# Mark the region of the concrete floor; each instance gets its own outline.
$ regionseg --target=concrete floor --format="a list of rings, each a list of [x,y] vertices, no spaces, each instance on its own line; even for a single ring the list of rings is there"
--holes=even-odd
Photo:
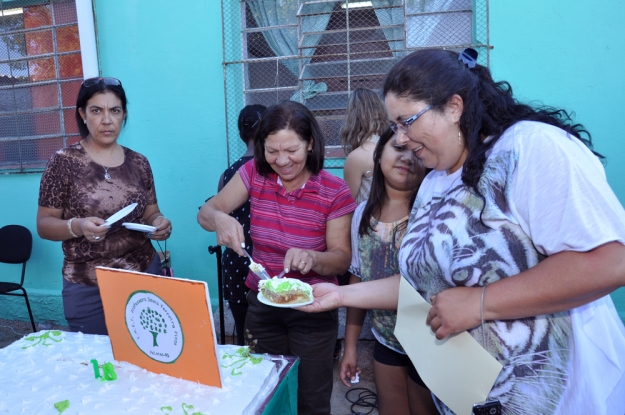
[[[358,347],[359,359],[359,365],[361,369],[360,382],[348,389],[339,379],[339,364],[340,360],[337,359],[334,364],[334,383],[331,401],[332,415],[349,415],[355,413],[360,413],[374,415],[378,414],[377,409],[365,406],[353,405],[348,398],[355,402],[358,397],[364,391],[358,390],[350,392],[350,389],[365,388],[375,393],[375,387],[373,379],[373,366],[372,362],[373,348],[373,341],[369,340],[360,340]],[[6,320],[0,318],[0,349],[31,333],[32,330],[29,322]],[[69,328],[49,323],[38,323],[36,327],[40,330],[50,330],[54,329],[65,330]],[[231,338],[226,338],[226,343],[232,343]],[[343,347],[343,342],[341,339],[341,354]],[[367,399],[367,402],[375,402],[371,399]]]
[[[366,391],[358,388],[363,388],[375,393],[376,391],[374,382],[373,365],[373,351],[374,341],[361,339],[358,344],[358,364],[361,370],[359,383],[353,384],[351,388],[346,387],[339,379],[340,363],[340,359],[335,361],[334,366],[334,382],[331,403],[332,415],[349,415],[354,413],[361,414],[378,415],[378,410],[370,405],[377,403],[374,397]],[[355,405],[352,403],[358,399],[359,395],[362,395],[364,403],[369,405]],[[341,339],[341,353],[344,347],[344,343]]]

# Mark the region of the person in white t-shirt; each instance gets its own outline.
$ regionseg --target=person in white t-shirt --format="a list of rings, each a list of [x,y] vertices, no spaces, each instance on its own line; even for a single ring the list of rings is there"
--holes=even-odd
[[[563,110],[533,107],[517,103],[507,82],[494,82],[488,69],[476,63],[478,53],[471,48],[461,52],[431,49],[414,52],[395,64],[384,83],[385,105],[399,144],[406,144],[431,172],[420,186],[399,255],[400,274],[432,305],[426,322],[440,340],[465,330],[504,366],[488,397],[499,400],[504,414],[625,414],[625,329],[608,294],[625,284],[625,211],[609,186],[599,156],[592,152],[590,135]],[[316,311],[342,306],[384,309],[397,307],[399,276],[342,287],[319,285],[314,288],[315,302],[303,310]],[[435,396],[440,413],[454,413]]]

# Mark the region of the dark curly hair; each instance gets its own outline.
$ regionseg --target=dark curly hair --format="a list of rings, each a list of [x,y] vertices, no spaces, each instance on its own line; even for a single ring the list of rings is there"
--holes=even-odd
[[[422,101],[431,105],[434,110],[442,111],[453,95],[459,95],[464,103],[464,109],[459,122],[460,129],[465,139],[468,155],[463,167],[462,182],[483,198],[477,186],[484,169],[487,153],[509,127],[520,121],[537,121],[558,127],[580,140],[592,151],[592,141],[590,135],[581,124],[574,124],[569,113],[565,110],[548,107],[533,107],[518,102],[513,96],[512,88],[507,81],[495,82],[488,68],[477,64],[471,70],[462,62],[458,60],[459,54],[453,51],[438,49],[426,49],[414,52],[401,59],[389,72],[385,80],[383,90],[384,97],[390,93],[415,101]],[[596,156],[603,160],[603,156],[593,151]],[[493,136],[489,141],[483,141],[487,136]]]

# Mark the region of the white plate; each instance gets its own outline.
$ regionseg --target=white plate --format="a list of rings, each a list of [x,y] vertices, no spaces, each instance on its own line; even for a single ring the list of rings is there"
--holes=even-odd
[[[285,304],[280,304],[272,302],[268,299],[259,291],[257,297],[260,302],[266,305],[272,306],[280,308],[293,308],[302,306],[310,304],[314,302],[314,298],[308,301],[303,302],[299,303]]]
[[[109,225],[110,225],[126,216],[136,208],[137,204],[138,203],[132,203],[109,217],[105,222],[104,224]]]
[[[157,231],[157,227],[141,224],[125,222],[121,225],[130,230],[143,232],[148,233]]]

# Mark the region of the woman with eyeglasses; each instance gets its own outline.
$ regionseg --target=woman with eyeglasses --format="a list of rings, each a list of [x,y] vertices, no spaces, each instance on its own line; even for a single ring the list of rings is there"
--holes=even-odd
[[[82,82],[77,98],[75,115],[82,140],[58,151],[51,157],[41,179],[37,217],[37,231],[41,238],[62,242],[64,256],[63,269],[63,301],[65,316],[71,330],[91,334],[108,334],[94,268],[100,266],[160,274],[160,260],[150,240],[166,240],[172,232],[171,222],[161,213],[157,203],[152,172],[148,161],[144,156],[118,144],[117,140],[127,117],[127,101],[125,92],[120,81],[114,78],[90,78]],[[107,218],[134,202],[137,207],[115,223],[106,223]],[[154,226],[156,230],[146,233],[125,228],[123,222]]]
[[[424,180],[419,189],[399,254],[400,276],[342,287],[322,283],[314,287],[315,303],[302,308],[307,311],[322,311],[341,306],[386,309],[397,308],[400,278],[404,278],[431,306],[426,321],[413,321],[415,325],[426,323],[440,340],[465,331],[504,366],[487,398],[499,400],[503,414],[625,414],[625,329],[608,294],[625,284],[625,212],[606,180],[600,157],[591,151],[590,135],[563,110],[544,107],[538,109],[516,102],[508,82],[494,82],[488,69],[476,63],[478,53],[471,48],[459,53],[447,50],[428,49],[415,52],[401,59],[389,72],[384,84],[385,105],[399,144],[407,145],[426,167],[434,169]],[[454,413],[437,397],[436,404],[442,414]]]
[[[347,271],[351,260],[350,237],[351,216],[356,207],[345,181],[323,170],[325,142],[321,129],[310,110],[300,103],[286,101],[268,108],[262,115],[255,138],[254,159],[245,164],[215,197],[208,200],[198,213],[198,221],[204,229],[216,232],[217,242],[233,250],[240,256],[248,255],[245,250],[245,237],[242,225],[228,214],[249,199],[251,208],[250,233],[253,243],[253,251],[248,254],[266,269],[270,276],[276,276],[284,269],[285,277],[297,279],[312,285],[324,282],[337,285],[337,276]],[[262,300],[258,292],[259,277],[251,272],[246,278],[248,308],[245,325],[248,342],[256,341],[256,352],[300,356],[298,391],[298,414],[329,414],[333,379],[333,355],[338,329],[338,314],[336,310],[313,315],[289,308],[275,307]]]
[[[230,248],[226,248],[222,254],[223,291],[224,297],[227,301],[234,320],[237,339],[237,345],[245,345],[244,327],[248,306],[246,298],[249,288],[244,284],[249,271],[249,258],[240,256]],[[254,153],[254,137],[262,115],[266,109],[265,105],[246,105],[240,112],[238,119],[239,136],[246,146],[246,152],[224,172],[220,178],[218,186],[218,192],[226,185],[243,165],[253,159]],[[250,252],[253,248],[253,243],[249,232],[250,228],[250,203],[248,201],[230,213],[230,216],[235,218],[242,226],[244,233],[246,250]]]

